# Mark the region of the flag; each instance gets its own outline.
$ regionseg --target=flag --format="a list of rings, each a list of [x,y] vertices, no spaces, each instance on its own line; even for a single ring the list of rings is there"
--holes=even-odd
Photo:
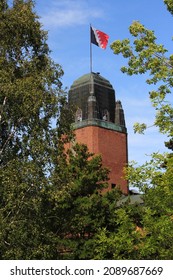
[[[103,49],[106,49],[106,47],[108,43],[109,36],[105,33],[101,31],[94,28],[95,27],[90,27],[91,43],[92,43]]]

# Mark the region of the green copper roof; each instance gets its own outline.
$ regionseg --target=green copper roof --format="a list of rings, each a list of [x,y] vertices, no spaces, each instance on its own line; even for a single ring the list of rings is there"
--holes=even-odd
[[[113,89],[112,88],[112,86],[108,80],[103,77],[98,73],[97,73],[91,72],[93,73],[89,73],[84,75],[80,77],[76,80],[73,83],[71,87],[72,88],[82,86],[86,84],[90,84],[91,82],[91,76],[92,78],[92,79],[95,85],[96,84],[106,87]]]
[[[122,198],[117,202],[117,206],[120,206],[128,202],[129,202],[129,204],[133,205],[135,204],[142,205],[144,204],[143,195],[144,194],[133,194],[126,196],[122,196]]]

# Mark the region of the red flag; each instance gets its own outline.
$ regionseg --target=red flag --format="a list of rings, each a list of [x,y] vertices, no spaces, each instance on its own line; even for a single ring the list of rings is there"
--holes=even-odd
[[[92,27],[90,28],[91,36],[91,43],[92,43],[98,46],[103,49],[106,49],[106,47],[108,43],[109,36],[105,33]]]

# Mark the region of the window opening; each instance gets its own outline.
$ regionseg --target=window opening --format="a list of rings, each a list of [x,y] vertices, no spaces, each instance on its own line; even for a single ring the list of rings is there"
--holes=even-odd
[[[82,111],[79,107],[76,112],[75,119],[76,122],[78,122],[82,121]]]

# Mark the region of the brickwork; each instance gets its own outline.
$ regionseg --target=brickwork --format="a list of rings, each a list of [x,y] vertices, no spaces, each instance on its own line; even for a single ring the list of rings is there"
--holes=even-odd
[[[75,130],[76,138],[77,143],[83,143],[87,145],[90,152],[97,154],[102,154],[103,165],[110,168],[110,176],[109,185],[115,184],[115,185],[120,187],[123,193],[127,194],[128,190],[127,181],[123,179],[123,169],[127,164],[127,134],[118,132],[113,130],[109,130],[101,127],[91,126],[86,127]]]

